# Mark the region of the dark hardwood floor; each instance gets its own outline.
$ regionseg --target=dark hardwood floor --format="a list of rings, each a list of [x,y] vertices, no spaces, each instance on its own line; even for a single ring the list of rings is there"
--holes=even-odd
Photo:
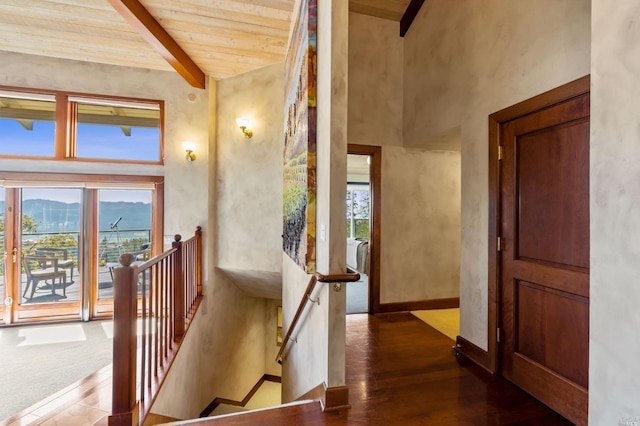
[[[363,314],[347,316],[347,357],[346,380],[349,390],[351,409],[330,413],[321,413],[318,403],[270,412],[266,411],[228,418],[208,419],[201,424],[214,425],[436,425],[567,425],[571,424],[539,402],[505,380],[490,375],[480,368],[466,361],[457,359],[452,350],[453,341],[409,313],[370,315]]]

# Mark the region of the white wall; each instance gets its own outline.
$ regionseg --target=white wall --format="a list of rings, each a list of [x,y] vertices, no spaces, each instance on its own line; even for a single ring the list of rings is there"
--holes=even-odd
[[[430,0],[424,4],[405,38],[404,51],[404,121],[403,128],[405,145],[419,145],[421,140],[461,126],[462,199],[461,294],[461,335],[482,348],[487,349],[488,211],[488,115],[501,109],[588,74],[590,61],[590,2],[586,0],[539,0],[532,2],[501,0],[476,1],[472,0]]]
[[[429,134],[409,145],[403,141],[403,71],[404,43],[400,36],[397,22],[351,13],[349,36],[349,104],[348,135],[349,143],[382,146],[382,190],[380,290],[380,303],[404,302],[459,297],[460,246],[460,157],[458,132],[457,143],[433,144]]]
[[[640,1],[617,2],[594,0],[592,4],[591,117],[590,180],[591,249],[590,322],[589,425],[618,424],[637,424],[640,419],[640,366],[638,359],[640,344],[638,333],[640,326],[640,293],[638,286],[640,247],[638,243],[640,232],[640,161],[640,122],[638,113],[640,109],[640,30],[636,19],[640,14]]]
[[[211,205],[211,227],[215,230],[209,244],[213,245],[211,278],[202,289],[205,295],[197,317],[189,330],[184,344],[153,408],[153,412],[183,419],[196,417],[215,397],[242,400],[264,373],[280,375],[280,367],[275,361],[275,302],[264,298],[252,297],[236,286],[228,274],[223,273],[226,267],[248,272],[258,281],[263,274],[270,281],[273,273],[281,273],[282,183],[282,167],[283,113],[281,107],[283,96],[283,64],[275,65],[217,82],[210,80],[212,137],[211,148],[214,160],[210,162],[212,200]],[[250,117],[254,138],[246,139],[236,124],[237,116]]]

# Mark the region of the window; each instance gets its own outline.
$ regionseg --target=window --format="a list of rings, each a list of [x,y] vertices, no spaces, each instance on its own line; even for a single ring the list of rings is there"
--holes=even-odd
[[[362,185],[350,184],[347,187],[347,238],[367,238],[369,235],[369,220],[370,202],[369,187],[366,183]]]
[[[160,110],[149,105],[138,105],[122,103],[117,106],[111,105],[99,105],[77,102],[76,158],[91,158],[116,159],[138,161],[160,161],[159,143],[160,139]]]
[[[162,102],[142,100],[106,98],[90,96],[71,95],[64,93],[31,93],[23,91],[2,90],[0,87],[0,157],[47,157],[58,160],[70,159],[112,161],[122,161],[140,163],[162,163]]]
[[[54,156],[55,130],[55,118],[56,112],[55,95],[37,95],[25,93],[0,92],[0,155],[19,156]]]

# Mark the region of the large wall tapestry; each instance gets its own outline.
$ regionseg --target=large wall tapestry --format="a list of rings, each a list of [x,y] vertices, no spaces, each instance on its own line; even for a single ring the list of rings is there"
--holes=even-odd
[[[317,0],[302,0],[299,11],[295,15],[296,22],[285,63],[285,134],[284,161],[284,187],[283,250],[307,273],[315,273],[316,211],[316,49]]]

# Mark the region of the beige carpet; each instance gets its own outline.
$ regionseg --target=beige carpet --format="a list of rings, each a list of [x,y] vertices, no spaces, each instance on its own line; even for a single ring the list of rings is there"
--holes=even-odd
[[[459,308],[454,309],[444,309],[430,310],[412,311],[411,313],[432,327],[436,329],[450,338],[455,341],[457,336],[459,335],[459,317],[460,315]]]
[[[0,405],[0,421],[25,409],[111,363],[113,354],[112,343],[113,328],[111,321],[93,321],[91,322],[72,322],[47,325],[39,324],[0,328]]]

